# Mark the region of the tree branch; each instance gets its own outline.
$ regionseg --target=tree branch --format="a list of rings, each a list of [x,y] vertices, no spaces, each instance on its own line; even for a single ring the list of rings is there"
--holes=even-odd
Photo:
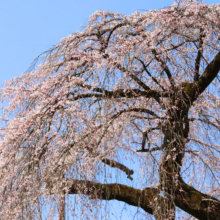
[[[203,31],[201,28],[200,32],[199,43],[197,57],[195,61],[195,69],[194,80],[195,82],[199,80],[199,72],[200,64],[202,56],[203,50],[203,40],[204,36],[201,32]]]
[[[162,147],[157,147],[149,149],[144,149],[146,148],[139,150],[136,151],[138,152],[151,152],[161,150],[165,149],[164,148],[164,146],[160,146]]]
[[[84,194],[89,196],[93,199],[110,200],[116,200],[121,201],[133,206],[140,207],[144,210],[150,214],[155,214],[159,215],[164,206],[166,207],[170,205],[170,201],[167,199],[160,196],[158,191],[154,188],[146,188],[143,190],[133,188],[126,185],[118,184],[117,183],[113,184],[106,184],[96,183],[91,181],[79,180],[71,180],[71,185],[69,188],[69,194]],[[161,210],[158,209],[160,206]]]
[[[70,180],[71,185],[69,188],[68,194],[82,194],[90,196],[91,199],[112,200],[118,200],[137,207],[141,207],[142,209],[150,214],[154,214],[160,212],[156,207],[167,207],[171,205],[171,201],[159,195],[159,191],[154,188],[146,188],[143,190],[133,188],[126,185],[118,184],[106,184],[96,183],[91,181],[81,180]],[[179,185],[176,189],[174,200],[175,205],[193,216],[201,220],[220,220],[220,201],[212,197],[207,195],[200,192],[194,188],[186,184],[180,177],[179,180]]]
[[[180,176],[179,181],[179,186],[175,193],[175,197],[174,201],[177,206],[186,212],[199,219],[200,220],[208,220],[206,219],[213,220],[219,220],[220,218],[220,201],[215,198],[202,193],[197,190],[191,186],[187,185],[182,179]]]
[[[142,108],[127,108],[129,109],[124,109],[118,112],[111,117],[112,119],[116,118],[122,114],[126,112],[137,112],[149,114],[153,116],[155,118],[160,118],[159,116],[152,111],[148,109]]]
[[[220,52],[218,52],[214,59],[209,63],[205,70],[203,74],[199,79],[197,84],[198,88],[198,95],[202,93],[211,83],[217,76],[220,70]]]
[[[163,68],[166,73],[172,87],[174,88],[174,84],[175,85],[173,80],[172,75],[168,67],[164,61],[158,57],[157,58],[158,53],[157,55],[156,50],[152,50],[152,52],[154,55],[156,60],[160,63],[161,63],[161,67]]]
[[[125,98],[123,97],[130,98],[135,98],[143,96],[149,98],[159,98],[160,96],[158,92],[154,90],[146,91],[141,90],[137,89],[120,89],[111,91],[100,89],[102,88],[93,88],[90,86],[86,86],[89,88],[91,88],[91,91],[99,92],[103,94],[91,93],[86,93],[78,95],[76,95],[73,93],[69,93],[68,95],[69,97],[67,98],[71,101],[74,101],[85,98]],[[163,96],[161,97],[168,97],[168,93],[163,93]],[[69,96],[73,95],[72,96],[72,97]]]
[[[122,66],[118,63],[116,62],[114,63],[116,67],[120,70],[125,73],[129,73],[129,76],[136,82],[137,82],[138,85],[144,89],[148,91],[151,91],[150,87],[149,87],[144,83],[136,76],[127,70]]]
[[[159,98],[160,96],[158,92],[154,93],[156,92],[153,90],[143,82],[136,76],[127,70],[122,66],[119,63],[115,62],[114,65],[121,71],[128,74],[131,78],[132,79],[141,87],[145,90],[149,92],[150,93],[152,93],[153,91],[154,95],[150,97],[154,98],[160,105],[160,100]]]
[[[140,62],[141,62],[142,65],[145,71],[157,85],[164,91],[166,90],[163,88],[164,87],[160,85],[160,84],[155,77],[153,77],[151,73],[148,71],[147,67],[141,59],[135,58]]]
[[[191,122],[198,120],[196,121],[200,121],[204,123],[209,126],[210,126],[210,125],[214,127],[220,131],[220,126],[217,124],[216,124],[213,122],[209,120],[198,118],[190,118],[189,121],[193,121]]]
[[[127,178],[131,179],[129,180],[133,180],[134,179],[130,176],[134,173],[134,171],[129,169],[129,168],[122,164],[113,160],[112,160],[105,158],[101,160],[102,162],[110,166],[110,167],[114,167],[120,169],[120,170],[125,172],[127,174]]]

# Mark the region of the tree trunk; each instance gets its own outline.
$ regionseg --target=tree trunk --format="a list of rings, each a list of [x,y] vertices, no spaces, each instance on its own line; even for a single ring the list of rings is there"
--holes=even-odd
[[[65,220],[65,196],[64,191],[63,193],[59,195],[59,205],[58,216],[58,220]]]

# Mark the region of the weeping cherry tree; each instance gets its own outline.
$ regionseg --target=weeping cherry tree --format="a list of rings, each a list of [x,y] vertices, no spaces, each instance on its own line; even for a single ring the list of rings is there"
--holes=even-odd
[[[99,10],[90,17],[83,31],[75,33],[61,40],[59,44],[42,55],[33,69],[19,77],[6,81],[0,92],[0,99],[2,103],[0,154],[0,219],[42,219],[43,214],[52,217],[58,214],[60,219],[65,219],[65,208],[71,210],[78,205],[89,219],[101,217],[97,214],[102,206],[102,201],[116,200],[141,209],[143,213],[142,219],[153,217],[157,219],[175,219],[179,215],[186,219],[193,218],[215,220],[220,219],[220,80],[218,74],[220,70],[220,4],[209,5],[193,0],[181,0],[164,9],[147,11],[143,13],[135,12],[129,16]],[[73,198],[77,195],[69,204],[66,198]],[[73,217],[81,213],[74,211]]]

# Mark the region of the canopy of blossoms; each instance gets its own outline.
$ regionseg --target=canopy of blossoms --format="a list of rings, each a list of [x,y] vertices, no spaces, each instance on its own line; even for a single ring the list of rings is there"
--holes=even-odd
[[[39,207],[49,198],[54,198],[52,203],[57,201],[56,194],[87,194],[91,200],[109,200],[113,198],[138,207],[138,203],[125,199],[131,196],[126,190],[124,196],[121,183],[125,184],[137,192],[149,189],[151,193],[155,193],[152,200],[148,198],[140,207],[156,217],[170,214],[169,218],[174,218],[176,206],[193,216],[199,218],[200,214],[218,220],[220,209],[220,145],[219,141],[220,121],[220,85],[218,75],[220,68],[220,4],[208,5],[192,1],[181,1],[161,10],[151,10],[144,13],[136,12],[129,16],[99,10],[92,15],[82,32],[77,32],[61,40],[59,44],[41,56],[43,62],[34,70],[6,82],[0,92],[0,98],[2,102],[0,154],[0,212],[3,219],[40,219]],[[116,183],[121,189],[121,196],[110,197],[113,191],[109,188],[109,197],[105,188],[108,183]],[[82,204],[98,208],[98,202],[91,203],[88,198],[81,196]],[[195,194],[199,196],[195,202],[190,197]],[[163,211],[161,203],[165,206],[168,211]],[[119,179],[112,177],[117,173]],[[90,190],[94,185],[96,190]],[[159,198],[157,204],[155,198]]]

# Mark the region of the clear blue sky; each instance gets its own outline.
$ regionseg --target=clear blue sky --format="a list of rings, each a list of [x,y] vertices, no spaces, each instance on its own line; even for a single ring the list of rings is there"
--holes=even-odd
[[[0,85],[1,87],[5,80],[18,76],[29,68],[33,60],[41,53],[47,50],[58,43],[59,43],[60,39],[82,29],[80,25],[84,23],[87,18],[97,10],[99,9],[122,13],[128,15],[136,11],[163,8],[164,6],[168,6],[174,2],[174,0],[0,0],[0,46],[1,50],[0,55]],[[205,4],[215,4],[220,2],[219,0],[206,0]]]
[[[0,86],[7,79],[9,79],[19,75],[27,70],[33,60],[41,53],[52,47],[55,44],[59,43],[60,39],[78,30],[82,30],[81,26],[88,17],[98,9],[107,10],[115,12],[123,13],[128,15],[137,10],[145,10],[161,8],[172,4],[175,0],[30,0],[0,0],[0,46],[1,50],[0,57]],[[218,3],[220,0],[207,0],[206,3],[209,4]]]

